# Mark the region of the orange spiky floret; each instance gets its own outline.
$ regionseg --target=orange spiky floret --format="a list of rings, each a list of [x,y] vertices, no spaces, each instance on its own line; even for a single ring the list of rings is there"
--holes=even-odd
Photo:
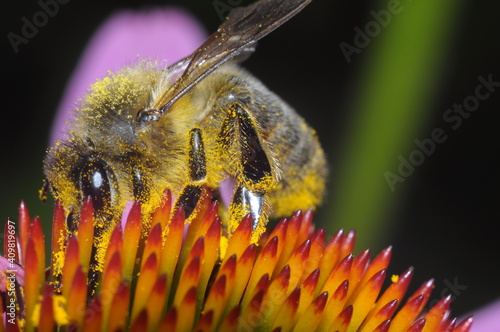
[[[26,256],[25,252],[26,252],[27,241],[28,241],[31,222],[30,216],[27,208],[24,202],[22,201],[19,208],[19,215],[18,224],[20,244],[20,248],[21,254],[19,257],[19,263],[24,264]],[[7,241],[3,242],[6,243]]]
[[[47,281],[44,273],[43,236],[38,218],[31,221],[26,206],[22,204],[20,210],[19,256],[26,277],[17,284],[19,295],[14,299],[22,307],[17,312],[16,327],[29,331],[60,328],[83,331],[104,330],[132,330],[139,328],[149,331],[164,329],[171,331],[227,331],[241,329],[272,331],[312,330],[323,331],[451,331],[464,332],[470,329],[473,320],[469,318],[459,324],[448,316],[451,297],[444,298],[426,313],[422,313],[434,285],[432,280],[425,283],[404,302],[404,297],[413,274],[411,267],[392,282],[385,292],[381,292],[392,252],[390,247],[384,250],[371,261],[368,249],[355,256],[353,252],[355,233],[340,231],[327,241],[325,229],[315,230],[312,224],[312,211],[298,212],[288,219],[283,219],[256,244],[252,242],[252,218],[246,215],[229,240],[224,235],[224,226],[217,216],[218,206],[211,199],[210,191],[206,190],[196,209],[197,213],[186,221],[182,207],[176,208],[170,192],[166,191],[163,205],[151,216],[142,216],[140,203],[134,203],[124,224],[117,225],[112,231],[100,262],[102,270],[96,279],[97,287],[89,289],[89,264],[97,258],[92,257],[93,219],[90,199],[83,205],[80,222],[75,234],[68,234],[61,206],[57,202],[54,213],[53,228],[52,253]],[[144,229],[142,220],[150,220],[151,225]]]
[[[51,254],[50,273],[50,277],[52,282],[56,282],[56,276],[61,274],[62,267],[64,263],[64,254],[65,246],[67,243],[67,237],[66,220],[64,212],[62,205],[58,202],[55,206],[52,224]]]
[[[93,240],[94,232],[94,221],[93,206],[91,197],[88,197],[85,201],[82,207],[81,216],[76,234],[75,234],[78,240],[79,248],[79,260],[84,272],[88,272],[92,249]]]

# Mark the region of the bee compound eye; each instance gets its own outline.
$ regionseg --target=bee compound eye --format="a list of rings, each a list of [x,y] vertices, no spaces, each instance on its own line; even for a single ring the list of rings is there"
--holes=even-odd
[[[80,190],[84,199],[89,196],[92,196],[93,206],[95,211],[102,211],[109,207],[111,200],[111,187],[108,173],[110,171],[105,162],[101,160],[90,160],[84,164],[80,171],[80,177],[79,182],[80,186]]]

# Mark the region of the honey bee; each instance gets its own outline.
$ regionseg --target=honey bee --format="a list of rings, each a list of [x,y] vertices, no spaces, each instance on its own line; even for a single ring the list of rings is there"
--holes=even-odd
[[[164,191],[169,188],[175,197],[175,207],[183,206],[189,218],[206,187],[221,195],[230,190],[226,231],[230,235],[244,215],[251,213],[255,236],[261,235],[269,217],[277,217],[291,214],[295,210],[316,207],[322,200],[327,170],[324,153],[314,132],[294,110],[237,64],[253,52],[256,42],[303,9],[311,0],[261,0],[247,7],[233,9],[219,28],[191,55],[165,68],[152,61],[143,61],[110,74],[94,83],[75,112],[75,117],[69,127],[68,137],[49,149],[45,161],[45,174],[54,196],[61,201],[67,213],[68,230],[75,231],[79,212],[85,198],[91,197],[95,211],[96,243],[103,240],[118,222],[127,203],[132,200],[140,201],[145,216],[159,206]]]

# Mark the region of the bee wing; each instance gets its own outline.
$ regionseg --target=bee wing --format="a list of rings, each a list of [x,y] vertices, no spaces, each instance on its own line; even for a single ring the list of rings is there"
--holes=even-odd
[[[254,43],[274,30],[303,9],[311,0],[262,0],[248,6],[233,9],[217,31],[210,36],[194,53],[169,67],[176,72],[185,68],[181,75],[168,90],[157,98],[152,108],[158,110],[163,115],[167,110],[173,104],[196,84],[222,64],[238,55],[241,55],[240,61],[248,55],[244,53],[253,51]]]

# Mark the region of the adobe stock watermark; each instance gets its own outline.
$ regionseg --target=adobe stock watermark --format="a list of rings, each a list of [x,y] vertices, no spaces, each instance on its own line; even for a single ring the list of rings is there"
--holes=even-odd
[[[7,266],[4,266],[4,270],[0,272],[0,274],[5,275],[6,297],[5,310],[6,322],[9,324],[16,324],[17,319],[16,317],[17,313],[16,280],[17,269],[16,260],[16,229],[15,224],[12,220],[8,219],[5,229],[6,233],[4,237],[7,242],[3,244],[6,252],[4,252],[4,257],[8,262]]]
[[[47,25],[50,19],[57,15],[59,11],[59,6],[67,4],[71,0],[39,0],[37,3],[41,10],[36,11],[30,18],[23,16],[20,20],[22,24],[17,33],[12,31],[7,34],[7,37],[12,47],[15,54],[18,54],[20,45],[26,44],[38,34],[39,30]]]
[[[463,294],[463,293],[468,287],[468,285],[460,284],[457,277],[455,277],[452,282],[448,279],[443,280],[444,287],[442,288],[440,293],[438,297],[434,299],[429,301],[426,305],[427,311],[434,307],[440,300],[450,295],[450,301],[452,302],[458,297]]]
[[[398,183],[402,183],[413,174],[416,168],[424,163],[424,161],[436,151],[437,145],[445,142],[448,138],[447,131],[453,130],[454,131],[460,128],[464,120],[469,118],[474,112],[478,110],[481,101],[484,101],[490,97],[500,85],[500,81],[494,81],[492,73],[485,77],[481,75],[477,76],[478,83],[474,89],[474,93],[464,98],[460,104],[455,103],[453,106],[445,110],[442,117],[444,122],[449,125],[449,129],[444,129],[439,127],[432,130],[430,136],[423,139],[415,139],[414,142],[416,146],[406,157],[401,155],[398,156],[399,164],[397,167],[397,172],[385,171],[384,177],[391,191],[394,192]]]
[[[212,4],[220,20],[220,21],[224,21],[226,17],[232,9],[233,9],[240,6],[243,2],[243,0],[213,0]]]
[[[389,0],[387,4],[387,9],[382,9],[378,11],[372,10],[370,12],[372,19],[361,28],[357,26],[352,29],[355,31],[352,44],[342,41],[339,46],[348,64],[350,64],[352,60],[352,56],[356,54],[360,54],[362,50],[368,46],[374,38],[378,36],[382,31],[385,28],[390,24],[393,16],[401,13],[404,8],[401,4],[401,0]],[[413,0],[406,0],[407,2],[411,2]]]

